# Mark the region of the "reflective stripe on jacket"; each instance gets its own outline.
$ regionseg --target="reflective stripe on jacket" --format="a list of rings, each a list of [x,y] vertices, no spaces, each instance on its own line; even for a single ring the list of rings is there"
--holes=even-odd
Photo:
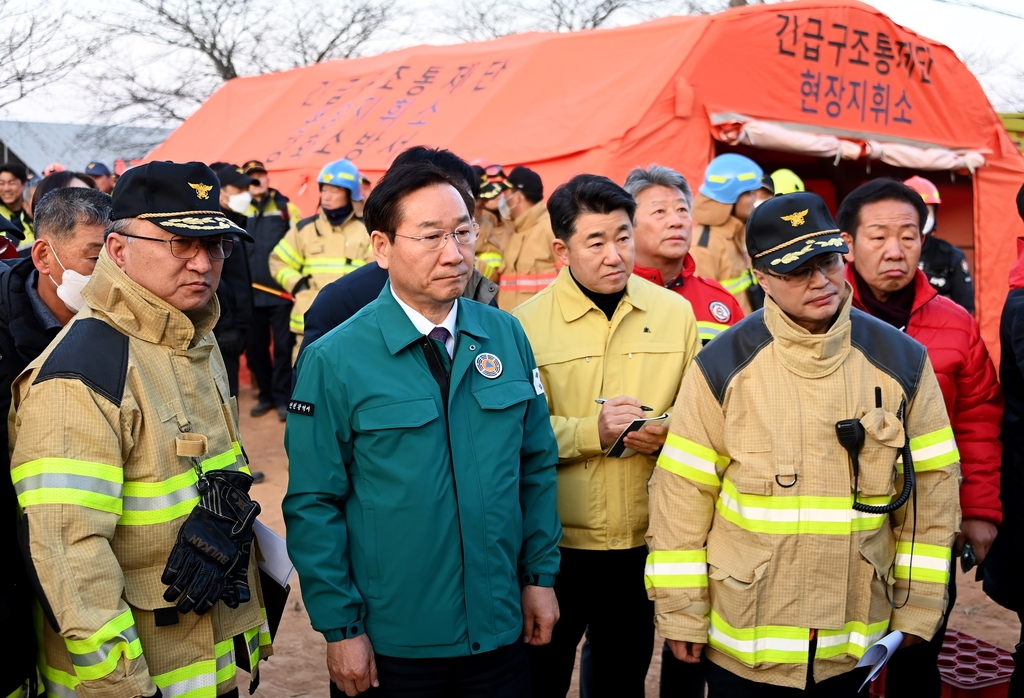
[[[788,319],[769,297],[764,308],[720,335],[685,376],[672,418],[669,436],[650,483],[651,521],[646,586],[655,603],[656,625],[664,638],[710,644],[705,651],[710,660],[745,679],[794,688],[805,687],[812,631],[818,631],[813,678],[818,682],[851,670],[866,648],[890,629],[930,639],[941,622],[947,599],[951,547],[959,526],[959,457],[936,380],[924,348],[894,328],[851,307],[852,291],[847,285],[845,301],[828,333],[814,336]],[[859,457],[858,500],[871,505],[889,503],[903,488],[902,463],[897,461],[905,433],[896,413],[905,398],[907,428],[917,476],[917,512],[909,502],[890,516],[853,510],[854,478],[849,456],[836,440],[837,421],[858,417],[868,433]],[[883,407],[876,408],[876,388]]]
[[[558,265],[552,248],[553,234],[547,209],[543,202],[538,202],[511,223],[513,232],[509,239],[503,254],[504,260],[500,273],[498,302],[501,309],[509,312],[547,286],[557,277]]]
[[[549,404],[552,425],[559,445],[558,498],[563,531],[562,545],[570,548],[604,550],[642,547],[648,525],[647,486],[656,458],[639,453],[624,459],[605,458],[598,434],[598,418],[601,408],[594,398],[628,395],[655,409],[651,417],[670,411],[683,376],[700,347],[696,324],[688,301],[631,275],[624,295],[611,320],[579,289],[567,268],[561,271],[556,281],[514,311],[530,338]]]
[[[103,251],[85,293],[86,306],[15,382],[11,415],[12,477],[24,516],[32,562],[40,584],[40,601],[49,622],[44,626],[42,675],[48,692],[61,696],[152,696],[159,685],[164,695],[214,696],[235,686],[230,654],[232,638],[265,625],[255,555],[250,558],[249,579],[253,600],[232,610],[220,604],[203,616],[177,614],[175,625],[157,627],[154,610],[169,608],[160,579],[181,525],[199,500],[195,462],[206,472],[217,469],[248,470],[237,433],[237,405],[229,394],[225,367],[211,332],[220,311],[215,298],[191,319],[128,278]],[[271,654],[269,642],[259,648],[261,658]]]
[[[369,242],[370,238],[362,221],[352,214],[339,226],[332,226],[321,210],[315,215],[304,219],[290,229],[272,251],[269,260],[270,271],[276,281],[290,294],[301,279],[308,278],[309,287],[296,294],[290,320],[291,331],[300,335],[304,332],[304,315],[323,287],[373,259]]]

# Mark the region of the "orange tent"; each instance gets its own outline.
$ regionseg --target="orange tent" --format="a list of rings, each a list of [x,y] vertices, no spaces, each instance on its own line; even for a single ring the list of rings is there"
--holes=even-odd
[[[416,143],[449,148],[466,158],[529,166],[541,173],[548,191],[577,172],[603,173],[621,182],[632,167],[655,162],[674,167],[696,183],[715,154],[734,149],[752,156],[768,171],[789,166],[833,206],[851,189],[872,176],[921,174],[935,181],[943,195],[937,233],[964,247],[974,267],[979,319],[989,347],[997,347],[999,314],[1007,288],[1007,272],[1016,256],[1015,238],[1024,234],[1013,199],[1024,178],[1024,163],[975,78],[948,48],[903,28],[872,7],[848,0],[800,0],[783,4],[757,5],[707,16],[665,18],[630,27],[565,34],[527,33],[488,42],[448,46],[421,46],[367,58],[330,62],[280,73],[230,81],[150,155],[151,159],[241,162],[255,157],[266,162],[273,183],[309,213],[316,207],[315,177],[324,163],[347,156],[373,180],[400,151]]]

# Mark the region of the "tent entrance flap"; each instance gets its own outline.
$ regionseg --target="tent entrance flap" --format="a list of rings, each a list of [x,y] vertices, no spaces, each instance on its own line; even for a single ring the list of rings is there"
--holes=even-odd
[[[743,145],[816,157],[832,158],[837,164],[841,160],[878,160],[897,167],[928,171],[950,171],[965,170],[973,173],[986,164],[985,154],[976,150],[954,150],[926,143],[881,139],[874,134],[832,134],[821,132],[829,130],[795,124],[753,119],[734,113],[710,114],[712,136],[717,140],[730,145]]]

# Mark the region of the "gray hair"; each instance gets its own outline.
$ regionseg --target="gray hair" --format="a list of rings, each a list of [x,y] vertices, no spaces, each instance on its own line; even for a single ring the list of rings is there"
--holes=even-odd
[[[57,188],[45,195],[33,211],[36,236],[63,242],[73,239],[77,225],[104,225],[108,223],[111,210],[111,196],[93,189],[80,187]]]
[[[132,218],[124,218],[110,221],[105,232],[105,240],[111,233],[130,234],[134,219]],[[131,238],[127,238],[127,242],[131,243]]]
[[[686,179],[679,173],[667,167],[651,163],[646,169],[638,167],[632,170],[627,177],[623,187],[635,199],[643,190],[655,186],[663,186],[680,190],[688,206],[692,206],[692,191]]]

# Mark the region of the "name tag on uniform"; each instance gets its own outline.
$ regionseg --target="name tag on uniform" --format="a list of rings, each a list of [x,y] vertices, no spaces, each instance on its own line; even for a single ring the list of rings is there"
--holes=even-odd
[[[313,416],[314,412],[314,404],[297,400],[290,400],[288,406],[288,412],[309,416]]]
[[[543,385],[541,379],[539,368],[533,368],[533,384],[536,395],[541,395],[545,393]]]

